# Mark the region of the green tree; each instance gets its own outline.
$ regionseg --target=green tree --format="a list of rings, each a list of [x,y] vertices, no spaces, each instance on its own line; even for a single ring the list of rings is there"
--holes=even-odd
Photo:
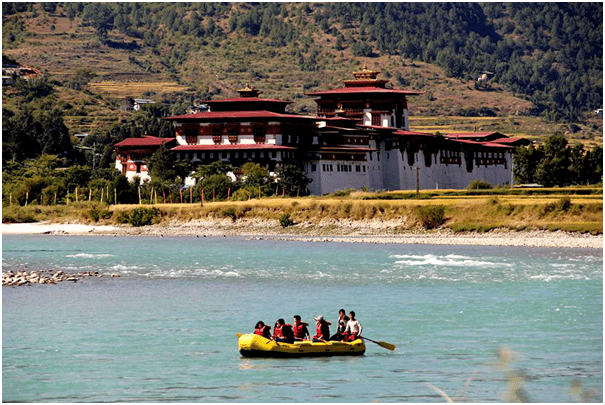
[[[147,165],[149,169],[149,173],[153,183],[164,190],[172,188],[172,186],[181,186],[184,182],[185,178],[190,174],[190,164],[189,162],[176,159],[176,155],[170,149],[163,144],[148,160]]]
[[[572,183],[571,173],[569,169],[570,165],[570,151],[567,139],[562,135],[552,135],[547,137],[543,145],[543,158],[538,165],[536,169],[536,175],[537,181],[547,187],[556,186],[564,186]]]
[[[94,3],[86,3],[85,7],[84,7],[82,16],[85,23],[95,28],[97,36],[102,43],[106,43],[108,40],[108,32],[113,29],[114,17],[114,11],[109,3],[92,2]]]
[[[196,195],[200,194],[203,187],[206,200],[211,199],[213,194],[218,199],[227,199],[230,191],[232,195],[236,191],[237,186],[232,180],[228,173],[233,171],[233,167],[220,161],[216,161],[208,165],[200,165],[192,176],[197,179],[198,186],[195,191]]]
[[[299,169],[296,165],[288,164],[290,165],[283,165],[277,168],[275,172],[278,184],[284,190],[286,195],[291,196],[307,195],[308,191],[307,187],[312,181],[303,170]]]
[[[516,149],[513,159],[513,173],[517,183],[528,184],[533,184],[537,182],[536,170],[538,165],[543,158],[543,153],[541,149],[537,148],[532,144],[528,148],[520,147]]]
[[[242,183],[246,186],[263,186],[269,182],[270,176],[268,170],[264,167],[257,163],[249,162],[243,165],[241,169],[242,171]]]

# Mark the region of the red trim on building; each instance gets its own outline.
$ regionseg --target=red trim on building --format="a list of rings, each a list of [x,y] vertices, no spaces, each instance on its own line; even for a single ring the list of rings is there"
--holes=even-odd
[[[219,145],[180,145],[175,147],[170,150],[175,151],[203,151],[226,150],[295,150],[298,148],[277,145],[271,144],[239,144],[235,145],[231,144],[223,144]]]
[[[388,94],[413,95],[420,95],[424,93],[422,92],[405,90],[389,89],[382,88],[378,87],[346,87],[344,88],[334,89],[330,90],[314,92],[310,93],[306,93],[306,95],[311,96],[316,96],[338,94],[353,94],[357,93]]]
[[[164,118],[167,120],[215,120],[234,119],[238,120],[255,119],[293,120],[298,121],[320,121],[324,120],[318,117],[305,116],[290,114],[284,114],[263,110],[259,111],[230,111],[208,112],[204,112],[170,117]]]

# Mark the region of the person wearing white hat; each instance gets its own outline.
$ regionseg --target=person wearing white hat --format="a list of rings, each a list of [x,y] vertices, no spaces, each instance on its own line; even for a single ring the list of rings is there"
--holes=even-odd
[[[320,341],[329,341],[330,337],[329,325],[332,324],[323,318],[322,314],[314,318],[316,322],[316,334],[313,338],[313,341],[317,342]]]

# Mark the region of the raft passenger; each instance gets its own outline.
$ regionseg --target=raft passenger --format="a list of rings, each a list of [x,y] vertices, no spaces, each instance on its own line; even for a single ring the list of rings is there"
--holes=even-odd
[[[344,342],[350,342],[358,339],[361,334],[363,328],[359,321],[355,320],[355,312],[350,310],[349,316],[350,318],[343,334],[344,338],[343,339]]]
[[[337,325],[337,330],[335,334],[330,338],[330,340],[337,341],[342,341],[343,339],[343,334],[346,328],[347,322],[349,321],[349,317],[346,316],[346,313],[344,309],[340,309],[339,312],[339,317]]]
[[[271,327],[267,325],[265,325],[263,321],[258,321],[256,325],[255,324],[255,329],[254,333],[257,335],[264,337],[268,339],[271,339],[271,335],[270,333]]]
[[[277,342],[291,343],[290,344],[294,343],[294,333],[291,324],[285,324],[284,318],[279,318],[275,324],[274,329],[274,340]]]
[[[316,321],[316,334],[313,338],[313,341],[315,342],[330,341],[330,336],[329,325],[332,324],[323,318],[322,314],[317,317],[313,319]]]
[[[307,328],[308,324],[309,323],[303,322],[302,323],[301,319],[300,315],[294,315],[293,319],[294,319],[293,331],[294,333],[294,340],[299,341],[301,341],[305,339],[310,339],[310,334]]]

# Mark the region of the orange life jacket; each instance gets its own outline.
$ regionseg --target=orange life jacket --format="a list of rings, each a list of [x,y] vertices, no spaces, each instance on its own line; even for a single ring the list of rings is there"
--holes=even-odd
[[[282,330],[283,325],[281,326],[276,324],[274,328],[274,338],[283,337]]]
[[[323,340],[329,340],[330,337],[329,328],[330,323],[321,323],[316,326],[316,335],[313,337]]]
[[[262,336],[266,338],[270,338],[270,326],[266,325],[263,326],[263,327],[255,329],[254,333],[260,336]]]
[[[309,324],[302,322],[301,323],[293,325],[293,329],[294,335],[295,338],[302,339],[304,338],[306,334],[305,332],[309,333],[308,332],[306,326]]]

